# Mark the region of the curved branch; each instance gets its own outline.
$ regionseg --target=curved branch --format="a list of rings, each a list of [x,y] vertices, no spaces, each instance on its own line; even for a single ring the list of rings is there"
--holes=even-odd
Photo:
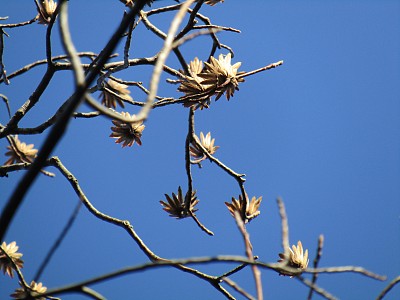
[[[394,286],[400,282],[400,276],[398,276],[392,280],[384,289],[378,296],[376,299],[376,300],[380,300],[384,298]]]
[[[71,228],[80,210],[82,203],[83,202],[79,201],[73,211],[66,223],[59,236],[54,243],[46,255],[45,258],[41,264],[35,275],[33,281],[38,282],[44,270],[50,261],[56,251],[61,244],[64,239]]]

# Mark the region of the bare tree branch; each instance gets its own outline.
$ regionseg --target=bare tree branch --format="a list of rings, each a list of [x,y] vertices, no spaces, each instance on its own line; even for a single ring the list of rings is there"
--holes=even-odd
[[[317,253],[313,263],[313,267],[314,269],[318,267],[318,264],[322,255],[322,251],[324,240],[324,236],[321,234],[318,239]],[[315,285],[318,275],[318,273],[314,273],[312,279],[312,285]],[[310,288],[309,294],[308,296],[308,300],[311,300],[312,298],[313,290],[314,292],[313,288]]]
[[[376,300],[380,300],[384,298],[390,291],[392,288],[400,282],[400,276],[398,276],[392,280],[384,289],[378,296],[376,299]]]
[[[251,244],[249,235],[246,230],[244,223],[242,220],[242,218],[239,213],[235,211],[235,220],[244,240],[245,245],[245,249],[247,257],[249,260],[253,260],[254,257],[252,251],[252,246]],[[263,290],[261,280],[261,274],[256,265],[252,263],[252,266],[251,266],[256,286],[257,296],[257,300],[262,300],[263,298]]]

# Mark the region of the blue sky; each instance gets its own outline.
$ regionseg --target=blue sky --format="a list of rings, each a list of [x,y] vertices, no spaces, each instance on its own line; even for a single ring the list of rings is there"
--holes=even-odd
[[[219,147],[216,157],[236,171],[247,175],[246,188],[250,196],[263,196],[261,215],[247,226],[256,254],[262,261],[275,262],[281,249],[280,222],[275,200],[279,195],[283,198],[288,213],[291,245],[301,240],[314,259],[319,234],[325,234],[325,244],[320,266],[359,265],[392,279],[399,274],[400,154],[400,84],[400,1],[246,1],[228,0],[213,7],[203,7],[202,12],[216,24],[238,28],[242,34],[219,32],[220,41],[234,49],[233,62],[242,61],[241,70],[249,71],[283,59],[284,66],[248,77],[228,103],[223,97],[208,109],[196,112],[196,133],[211,131]],[[224,203],[240,193],[237,183],[212,163],[204,162],[202,170],[193,166],[194,187],[200,200],[198,218],[216,234],[209,238],[189,219],[175,221],[162,211],[159,201],[186,184],[184,149],[187,127],[187,110],[178,105],[155,109],[146,123],[142,147],[122,148],[109,138],[111,122],[105,118],[72,120],[68,131],[54,152],[77,178],[87,196],[98,209],[118,218],[130,220],[137,232],[154,252],[166,258],[228,254],[244,255],[243,242]],[[123,267],[147,262],[146,258],[123,230],[101,222],[83,209],[69,234],[41,279],[46,286],[53,287],[75,282]],[[6,241],[17,241],[25,261],[24,274],[30,280],[78,201],[68,182],[56,171],[56,178],[51,179],[41,175],[30,190],[7,234]],[[173,269],[162,269],[122,277],[92,287],[110,299],[118,299],[129,294],[131,298],[150,299],[222,299],[221,295],[205,282]],[[70,20],[73,39],[78,50],[100,52],[117,25],[125,7],[117,1],[70,1]],[[27,64],[45,57],[44,44],[45,26],[34,24],[24,28],[7,30],[10,37],[5,39],[4,63],[9,74]],[[317,283],[341,299],[374,299],[387,284],[355,274],[320,275]],[[73,93],[71,72],[58,72],[42,99],[22,122],[20,126],[36,126],[52,115],[60,104]],[[265,299],[306,299],[309,290],[295,280],[264,270],[262,276]],[[11,81],[11,86],[0,85],[0,93],[8,96],[12,111],[17,110],[31,94],[44,72],[44,67],[39,67]],[[33,1],[8,1],[2,4],[1,16],[9,16],[9,23],[28,20],[36,14]],[[162,44],[141,26],[133,40],[131,57],[152,56]],[[206,60],[210,45],[210,38],[201,37],[183,46],[183,54],[188,61],[196,57]],[[0,208],[4,206],[13,189],[24,173],[20,171],[0,180]],[[121,72],[116,76],[127,80],[142,80],[147,87],[152,67],[142,67]],[[231,278],[254,295],[254,282],[249,268]],[[2,276],[0,283],[0,298],[7,298],[17,282]],[[198,267],[216,276],[230,269],[232,264]],[[162,96],[180,96],[175,87],[163,83],[158,93]],[[45,136],[20,136],[21,140],[40,146],[45,140]],[[63,53],[58,33],[55,29],[53,39],[54,55]],[[153,19],[166,32],[168,27],[167,16]],[[131,94],[135,100],[144,101],[144,95],[132,86]],[[3,104],[0,113],[0,124],[9,121]],[[386,299],[399,299],[400,287],[396,287]],[[77,295],[65,295],[62,299],[86,299]],[[172,55],[167,63],[179,68]],[[7,142],[3,139],[0,144],[4,152]],[[91,111],[85,104],[79,111]],[[161,1],[155,6],[166,5],[169,1]],[[132,114],[138,108],[128,107]]]

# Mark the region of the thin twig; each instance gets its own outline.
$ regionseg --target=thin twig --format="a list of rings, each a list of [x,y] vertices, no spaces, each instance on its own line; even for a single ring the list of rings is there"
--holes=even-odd
[[[329,300],[337,300],[337,298],[325,290],[321,288],[315,284],[306,279],[301,276],[296,276],[297,279],[305,285],[309,287],[309,288],[313,290],[320,295]]]
[[[42,65],[47,64],[48,60],[49,59],[42,59],[27,65],[11,73],[6,78],[11,79],[24,73],[35,67]],[[81,57],[85,57],[92,58],[97,56],[97,54],[93,52],[80,52],[76,54]],[[68,58],[68,55],[63,55],[53,56],[50,60],[54,62],[60,60],[64,60]],[[65,69],[66,66],[62,64],[60,65],[59,65],[55,63],[55,68],[60,70]],[[0,83],[2,83],[4,79],[0,78]],[[116,56],[115,53],[112,57]],[[67,65],[70,66],[70,64]]]
[[[35,16],[35,17],[27,21],[22,22],[18,23],[8,24],[0,24],[0,28],[14,28],[28,25],[33,23],[37,20],[37,16]]]
[[[234,216],[238,227],[240,232],[241,232],[244,242],[246,255],[249,260],[253,260],[252,246],[251,244],[249,235],[246,230],[245,225],[239,213],[240,212],[235,211]],[[262,300],[263,298],[263,291],[261,279],[261,274],[259,270],[255,264],[251,264],[253,265],[251,266],[256,286],[257,296],[257,300]]]
[[[157,36],[164,40],[164,44],[168,36],[169,35],[163,32],[163,31],[153,24],[150,21],[147,17],[146,13],[143,10],[141,13],[141,18],[146,27],[150,30]],[[179,49],[171,47],[172,52],[173,51],[181,65],[181,66],[185,71],[186,72],[188,71],[186,62],[181,53]]]
[[[188,190],[185,200],[185,206],[188,210],[190,208],[190,204],[193,187],[192,180],[191,168],[190,157],[190,145],[192,141],[192,137],[194,133],[194,120],[195,110],[192,108],[190,108],[189,111],[188,126],[188,130],[185,142],[185,168],[187,176]]]
[[[31,164],[26,162],[24,163],[20,163],[9,165],[4,166],[0,166],[0,177],[8,177],[8,173],[11,172],[15,171],[24,170],[28,168]]]
[[[88,113],[82,112],[75,112],[73,115],[74,118],[92,118],[97,117],[101,115],[101,113],[97,111],[93,111],[95,112],[86,112]]]
[[[32,107],[34,107],[39,100],[44,91],[46,90],[56,70],[52,68],[47,68],[46,72],[42,78],[39,84],[35,90],[29,98],[15,113],[8,122],[4,129],[0,129],[0,139],[8,135],[13,133],[16,128],[18,128],[18,124],[21,119],[29,112]]]
[[[200,9],[204,2],[204,0],[198,0],[194,8],[190,11],[190,15],[188,20],[185,26],[181,31],[176,37],[175,40],[179,40],[180,39],[190,31],[196,23],[195,20],[197,13]]]
[[[214,234],[213,232],[206,227],[205,226],[205,225],[201,223],[197,217],[193,212],[189,210],[189,214],[201,230],[208,234],[208,235],[213,236]]]
[[[221,44],[218,39],[216,35],[215,34],[211,34],[211,36],[213,40],[213,50],[210,54],[210,56],[213,56],[214,53],[216,48],[221,48]],[[212,25],[210,19],[207,17],[197,12],[196,15],[196,17],[200,19],[200,20],[204,22],[204,24],[208,25]],[[190,12],[193,12],[191,11],[193,10],[189,9]]]
[[[194,213],[190,210],[190,206],[191,198],[193,190],[193,183],[191,171],[190,150],[190,146],[192,139],[193,134],[194,136],[194,118],[195,110],[192,108],[189,109],[188,127],[188,131],[187,136],[185,142],[185,168],[187,176],[188,186],[188,190],[185,197],[185,203],[184,207],[186,208],[187,212],[201,229],[209,235],[213,236],[215,234],[205,227],[198,219]]]
[[[285,258],[285,260],[288,260],[290,256],[289,253],[289,232],[288,221],[286,212],[284,204],[281,198],[279,197],[278,196],[277,201],[278,207],[281,220],[282,232],[281,234],[282,238],[282,246]]]
[[[241,74],[237,76],[239,78],[243,78],[248,76],[253,75],[260,72],[264,72],[263,71],[275,68],[283,64],[283,60],[282,60],[275,63],[270,64],[266,66],[252,71]]]
[[[48,252],[36,273],[33,280],[37,283],[44,270],[59,247],[74,223],[82,205],[82,201],[78,201],[78,202],[72,213],[66,223],[59,236],[51,247]]]
[[[179,10],[182,5],[182,3],[178,3],[180,4],[176,4],[168,6],[152,9],[146,12],[146,15],[150,16],[154,14],[160,14],[165,12]]]
[[[313,268],[317,268],[318,266],[318,264],[322,255],[322,251],[324,240],[324,236],[321,234],[318,239],[317,253],[315,258],[313,262]],[[318,273],[314,273],[311,282],[313,286],[316,284],[317,276],[318,278]],[[309,300],[313,299],[312,298],[313,293],[314,289],[312,288],[311,287],[309,292],[308,299]]]
[[[192,140],[202,151],[210,160],[211,161],[215,163],[220,167],[226,172],[233,177],[239,182],[245,182],[245,180],[243,177],[247,175],[243,174],[240,174],[234,171],[228,167],[212,155],[207,151],[207,150],[201,143],[195,135],[192,138]]]
[[[224,277],[228,277],[238,272],[244,268],[245,267],[249,265],[247,264],[242,264],[238,266],[229,271],[224,273],[225,274],[220,275],[219,278],[222,279]],[[256,260],[259,258],[258,256],[254,256],[253,259]]]
[[[384,298],[394,286],[400,282],[400,276],[398,276],[392,280],[382,291],[378,296],[376,299],[376,300],[380,300]]]
[[[3,30],[3,28],[0,28],[0,79],[2,79],[7,85],[10,83],[7,77],[5,67],[3,61],[4,43],[4,35],[6,34]]]
[[[367,277],[382,281],[386,280],[388,278],[384,275],[381,275],[377,274],[365,269],[366,268],[355,266],[339,266],[337,267],[331,267],[312,269],[307,269],[302,273],[320,273],[318,274],[325,273],[346,273],[348,272],[361,274]]]
[[[233,49],[227,45],[223,44],[220,44],[221,48],[223,48],[227,50],[231,53],[232,57],[232,59],[235,55]]]
[[[135,20],[133,19],[129,25],[128,29],[127,38],[125,42],[124,49],[124,56],[123,65],[121,65],[115,68],[110,68],[104,75],[100,76],[98,80],[97,81],[97,85],[100,89],[101,83],[113,73],[123,70],[129,67],[129,53],[132,35],[133,30],[135,25]],[[126,12],[125,11],[124,14],[124,18],[126,14]]]
[[[80,289],[80,293],[81,292],[87,296],[93,299],[100,300],[105,300],[107,299],[98,292],[86,286],[82,286]]]
[[[241,31],[235,28],[222,26],[216,25],[196,25],[191,28],[196,29],[219,29],[219,31],[228,31],[237,33],[241,33]]]
[[[222,280],[235,290],[246,298],[250,300],[255,300],[255,298],[244,290],[244,289],[240,287],[240,286],[230,279],[226,277],[223,277]]]
[[[98,218],[104,221],[124,228],[136,242],[144,253],[146,254],[151,261],[157,261],[162,259],[154,254],[142,241],[137,235],[133,229],[132,225],[127,221],[116,219],[118,218],[111,217],[99,211],[90,203],[88,199],[83,192],[77,180],[74,176],[62,163],[58,157],[53,157],[49,159],[48,164],[53,166],[57,168],[62,174],[70,183],[82,202],[89,211]]]
[[[214,29],[197,31],[189,35],[187,35],[178,40],[175,41],[172,46],[174,49],[179,47],[185,43],[199,36],[203,35],[207,35],[219,32],[222,30],[218,28],[216,28]]]
[[[51,38],[52,29],[54,25],[55,20],[60,10],[60,6],[57,6],[55,11],[51,18],[46,31],[46,58],[48,67],[53,67],[52,57]],[[38,11],[41,13],[42,13],[42,9],[41,11],[38,7]],[[35,2],[38,6],[37,0],[35,0]]]
[[[8,99],[5,95],[1,94],[0,93],[0,98],[2,98],[6,106],[8,113],[8,114],[11,119],[11,113]]]

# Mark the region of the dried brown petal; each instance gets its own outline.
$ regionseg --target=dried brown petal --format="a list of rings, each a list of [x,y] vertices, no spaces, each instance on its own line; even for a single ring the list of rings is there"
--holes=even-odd
[[[47,287],[43,286],[41,282],[37,283],[34,281],[32,281],[29,288],[29,291],[25,291],[25,290],[20,282],[21,288],[16,289],[14,293],[9,296],[13,297],[15,299],[35,299],[44,300],[47,298],[45,297],[39,297],[39,295],[44,293],[47,291]]]
[[[198,210],[195,207],[199,201],[196,195],[196,191],[193,191],[191,197],[189,204],[189,209],[186,208],[185,199],[187,197],[183,197],[182,188],[179,186],[178,190],[178,194],[172,193],[172,197],[166,194],[165,195],[167,202],[161,200],[160,203],[163,207],[163,210],[170,214],[169,216],[179,219],[185,218],[190,216],[190,212],[194,214]]]
[[[231,54],[229,53],[226,55],[220,54],[218,60],[214,57],[210,57],[210,61],[204,63],[205,67],[203,68],[203,63],[196,58],[188,65],[189,74],[184,76],[178,89],[186,95],[180,98],[186,101],[182,104],[187,107],[202,108],[208,108],[211,101],[211,97],[214,96],[216,101],[224,94],[228,100],[233,96],[235,91],[240,89],[238,88],[239,83],[245,80],[239,76],[245,72],[237,72],[241,64],[240,62],[231,65]]]
[[[10,145],[6,147],[9,151],[4,154],[7,156],[9,156],[8,160],[3,164],[6,165],[10,165],[16,163],[32,163],[38,151],[39,150],[35,149],[33,144],[29,144],[27,145],[26,143],[22,142],[18,139],[18,135],[14,135],[16,136],[9,136],[9,139]]]
[[[226,202],[225,203],[225,204],[233,217],[235,218],[235,212],[239,213],[241,217],[243,222],[247,223],[258,216],[260,214],[259,207],[261,203],[262,199],[262,197],[257,198],[253,197],[249,203],[246,202],[240,194],[238,200],[233,197],[232,198],[232,203]],[[243,217],[244,214],[244,219]]]
[[[260,214],[259,208],[262,200],[262,197],[257,198],[253,196],[247,208],[246,213],[246,217],[250,222],[250,220],[255,218],[256,217]]]
[[[37,6],[38,14],[38,23],[46,25],[49,24],[57,7],[57,3],[52,0],[44,0],[38,2],[38,8]]]
[[[214,146],[215,138],[211,139],[211,134],[209,131],[205,137],[202,131],[200,134],[200,140],[198,140],[201,144],[208,152],[208,153],[212,155],[213,154],[218,150],[219,146]],[[201,148],[198,147],[197,144],[194,143],[188,147],[191,155],[193,159],[197,161],[205,159],[206,157]],[[197,135],[196,138],[198,139]]]
[[[287,262],[287,266],[294,268],[300,271],[304,271],[307,267],[309,262],[308,255],[308,250],[303,251],[303,247],[301,241],[298,241],[297,246],[293,245],[291,246],[293,247],[288,249],[290,256]],[[280,271],[280,275],[288,276],[292,277],[296,275],[290,272],[284,271]],[[283,253],[279,253],[280,258],[277,262],[281,262],[285,261],[285,256]]]
[[[0,250],[0,270],[3,270],[3,273],[6,274],[12,278],[13,278],[14,274],[13,273],[14,268],[14,264],[19,268],[23,268],[23,260],[20,258],[24,255],[22,254],[17,252],[19,248],[16,244],[16,242],[14,241],[7,245],[4,241],[0,247],[4,250]]]
[[[217,59],[213,57],[210,57],[210,63],[205,62],[206,67],[204,72],[198,75],[203,79],[203,84],[209,84],[213,83],[217,85],[217,88],[215,92],[217,101],[225,92],[225,94],[228,101],[234,94],[235,90],[239,90],[238,86],[239,82],[243,82],[245,80],[237,75],[243,74],[243,72],[238,72],[238,68],[242,65],[238,62],[231,66],[231,54],[229,53],[226,55],[220,54],[217,61]]]
[[[115,126],[110,128],[113,132],[109,136],[116,139],[115,143],[122,143],[122,148],[127,146],[131,147],[135,142],[139,145],[142,145],[141,139],[142,133],[145,127],[142,122],[125,123],[121,121],[117,120],[113,120],[112,122]],[[132,116],[127,112],[120,113],[125,117],[129,118]]]
[[[118,82],[111,79],[109,79],[104,85],[103,89],[100,95],[101,103],[107,107],[115,109],[117,105],[117,104],[123,108],[125,107],[124,102],[125,101],[131,101],[133,100],[131,96],[130,97],[130,92],[127,88],[128,86],[124,84],[118,83]]]
[[[199,75],[203,70],[203,62],[196,57],[194,60],[189,63],[188,67],[189,75],[185,76],[181,81],[181,85],[178,87],[178,91],[185,93],[185,96],[180,98],[187,100],[182,104],[186,107],[191,107],[203,109],[209,107],[211,101],[211,97],[213,94],[216,87],[215,83],[208,84],[204,84],[202,79]]]

